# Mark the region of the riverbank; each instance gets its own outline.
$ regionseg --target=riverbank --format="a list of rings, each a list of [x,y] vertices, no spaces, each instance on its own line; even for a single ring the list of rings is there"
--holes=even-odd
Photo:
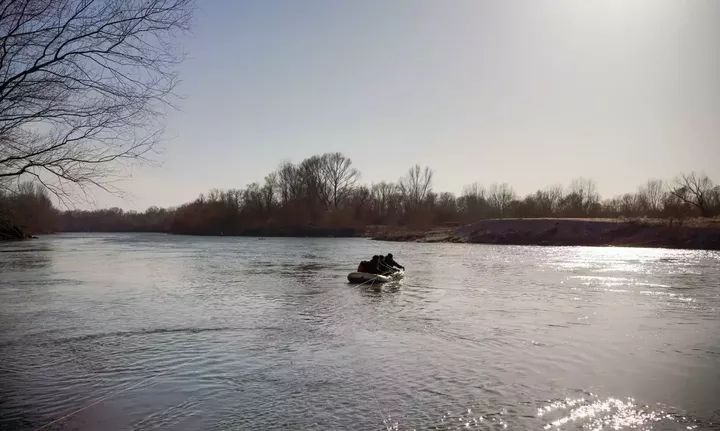
[[[720,250],[720,218],[685,220],[682,224],[664,219],[625,220],[621,219],[489,219],[462,226],[449,226],[418,230],[413,230],[401,227],[369,226],[365,228],[304,226],[263,228],[250,228],[231,232],[200,230],[178,231],[157,230],[160,232],[178,235],[266,237],[330,237],[339,238],[366,237],[374,240],[429,243],[439,242],[450,243],[556,246],[612,246]],[[0,240],[18,240],[33,238],[12,224],[0,224]]]
[[[25,232],[19,227],[14,224],[6,217],[0,215],[0,241],[8,241],[30,239],[37,238]]]
[[[165,233],[176,235],[217,236],[261,237],[319,237],[350,238],[363,236],[365,231],[362,229],[351,227],[331,227],[309,226],[286,226],[288,227],[263,228],[247,228],[233,231],[211,230],[170,230]]]
[[[379,232],[372,236],[373,240],[415,242],[444,242],[486,244],[564,246],[604,246],[645,247],[720,250],[720,219],[695,219],[673,224],[666,220],[651,219],[635,220],[607,219],[490,219],[455,228],[439,228],[420,231],[389,231]]]

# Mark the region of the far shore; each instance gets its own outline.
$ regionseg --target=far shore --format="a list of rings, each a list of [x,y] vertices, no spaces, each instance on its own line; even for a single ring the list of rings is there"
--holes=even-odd
[[[382,230],[371,236],[373,240],[432,243],[448,243],[557,246],[598,246],[643,247],[685,249],[720,250],[720,218],[708,219],[693,219],[680,222],[676,220],[654,219],[625,220],[621,219],[574,219],[549,218],[545,219],[489,219],[458,227],[449,227],[420,230]]]
[[[220,230],[174,231],[158,230],[146,231],[179,235],[212,236],[275,237],[353,238],[364,237],[379,241],[515,245],[558,246],[604,246],[720,250],[720,217],[687,219],[683,221],[664,219],[591,219],[556,218],[522,218],[488,219],[469,224],[419,229],[392,226],[344,227],[299,226],[279,228],[250,228],[232,232],[224,232]],[[0,230],[0,239],[23,239],[34,238],[13,225],[6,225],[4,230]]]

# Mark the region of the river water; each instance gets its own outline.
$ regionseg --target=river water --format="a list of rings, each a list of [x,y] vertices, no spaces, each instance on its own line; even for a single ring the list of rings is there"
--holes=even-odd
[[[0,247],[0,429],[135,430],[220,430],[321,429],[325,430],[586,429],[720,430],[720,254],[711,252],[643,249],[388,243],[359,239],[296,239],[206,238],[142,234],[61,235]],[[408,270],[402,282],[378,287],[349,285],[345,276],[363,259],[390,251]]]

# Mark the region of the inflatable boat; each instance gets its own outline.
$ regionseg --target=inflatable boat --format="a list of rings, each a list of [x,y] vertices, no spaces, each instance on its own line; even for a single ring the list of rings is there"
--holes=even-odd
[[[354,284],[371,283],[383,283],[398,280],[404,276],[404,271],[400,270],[392,274],[387,275],[383,275],[361,272],[354,272],[350,273],[347,277],[349,282]]]

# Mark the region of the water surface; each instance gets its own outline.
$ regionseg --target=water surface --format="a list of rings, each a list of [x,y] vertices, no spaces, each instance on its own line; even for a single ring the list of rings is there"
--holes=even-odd
[[[358,239],[295,239],[205,238],[142,234],[59,235],[0,247],[0,429],[127,429],[220,430],[315,429],[357,430],[554,429],[653,429],[658,430],[717,429],[720,418],[720,253],[645,249],[387,243]],[[349,285],[345,277],[361,259],[389,251],[408,269],[404,281],[382,287]]]

